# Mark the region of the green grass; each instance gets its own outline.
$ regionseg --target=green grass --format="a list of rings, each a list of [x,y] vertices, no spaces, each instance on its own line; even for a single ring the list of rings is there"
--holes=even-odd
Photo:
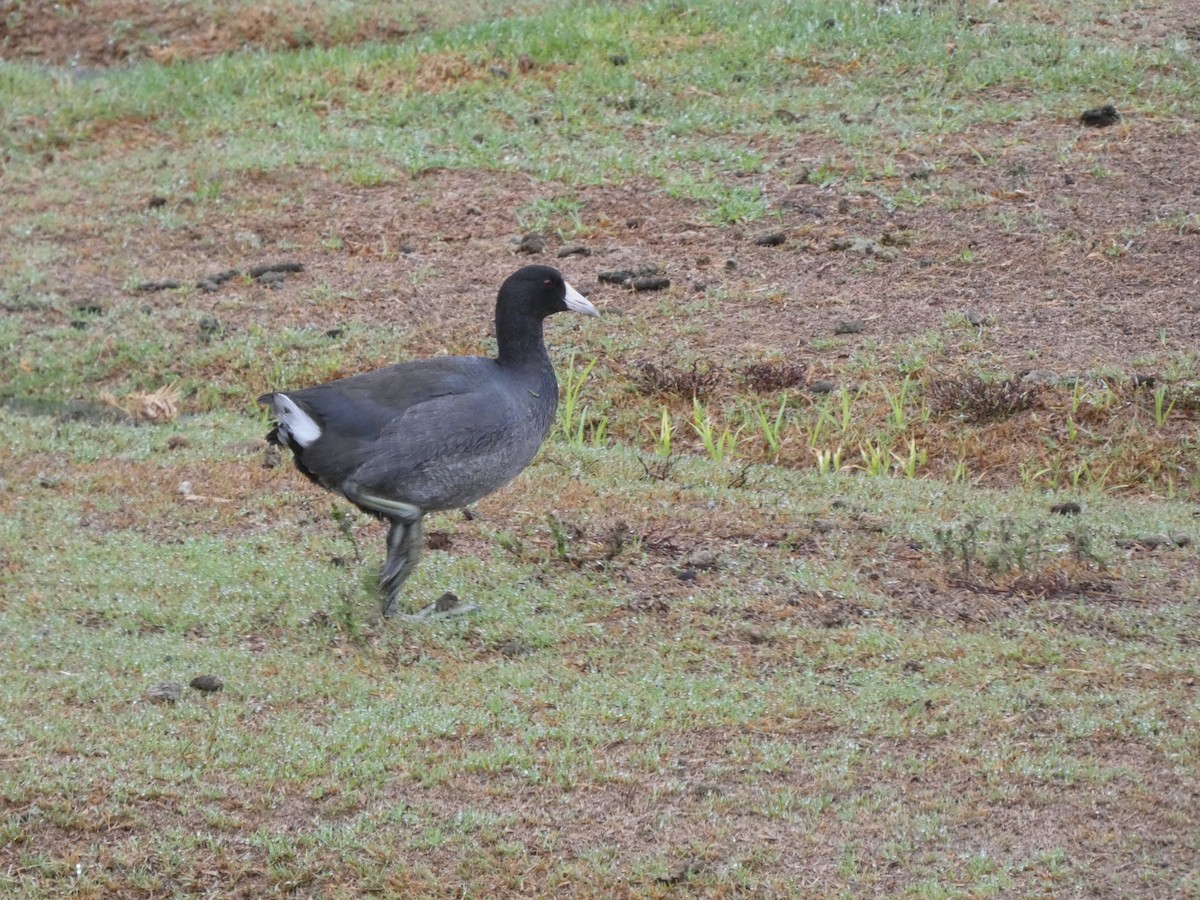
[[[437,167],[517,168],[541,178],[588,185],[649,174],[670,190],[707,199],[709,183],[760,169],[762,156],[746,149],[748,138],[780,140],[800,129],[877,155],[884,146],[904,147],[986,122],[1014,121],[1048,108],[1075,108],[1100,83],[1113,95],[1136,94],[1143,115],[1185,115],[1196,112],[1194,57],[1180,50],[1104,45],[1051,24],[990,18],[988,28],[974,27],[947,7],[914,14],[868,4],[763,2],[731,6],[722,3],[617,5],[580,4],[527,17],[480,22],[392,46],[335,47],[282,54],[235,54],[183,66],[141,65],[80,83],[9,62],[0,67],[0,96],[10,177],[22,184],[48,149],[73,161],[83,179],[97,183],[169,155],[164,185],[184,174],[198,185],[198,195],[231,174],[302,165],[330,169],[357,183],[387,178],[387,170],[417,172]],[[727,186],[728,195],[711,200],[715,217],[732,220],[762,214],[761,203]],[[148,131],[139,151],[114,157],[105,148],[132,127]],[[528,75],[504,78],[490,72],[524,56],[536,66]],[[797,124],[782,123],[773,113],[784,107],[802,113]],[[618,67],[609,60],[618,51],[629,61]]]
[[[189,449],[258,433],[259,422],[220,413],[178,423],[170,432],[188,441],[183,459],[163,459],[165,435],[152,428],[67,424],[3,413],[6,456],[28,461],[5,483],[3,630],[11,636],[5,659],[3,739],[3,802],[22,819],[6,836],[21,862],[5,876],[8,889],[39,893],[74,876],[83,890],[186,884],[196,863],[247,835],[250,845],[220,869],[280,890],[297,878],[319,891],[395,877],[430,886],[427,853],[450,854],[450,876],[470,891],[495,889],[495,874],[532,865],[533,841],[572,847],[596,813],[572,800],[653,786],[656,807],[725,824],[729,841],[746,814],[759,815],[770,833],[808,834],[802,845],[882,826],[892,835],[885,845],[858,846],[832,882],[856,893],[879,885],[877,867],[922,845],[929,852],[907,859],[905,884],[953,882],[984,893],[1037,861],[981,848],[993,866],[950,851],[981,797],[1021,805],[1023,785],[1070,785],[1130,799],[1157,782],[1135,760],[1163,756],[1179,771],[1195,771],[1194,658],[1186,639],[1196,613],[1194,552],[1076,568],[1064,536],[1076,523],[1047,515],[1041,497],[904,481],[773,472],[759,489],[726,488],[722,466],[696,457],[685,462],[686,486],[643,480],[633,451],[577,449],[555,442],[521,481],[522,513],[465,523],[441,516],[434,526],[488,541],[478,557],[431,552],[407,592],[415,598],[448,588],[485,604],[480,615],[434,627],[375,622],[362,567],[330,563],[348,549],[323,500],[282,471],[224,505],[181,505],[169,480],[196,467],[254,466],[252,459]],[[930,588],[958,573],[931,538],[948,517],[1040,523],[1041,566],[1079,580],[1113,578],[1116,593],[1099,607],[1082,598],[976,594],[989,611],[973,628],[886,587],[897,575]],[[735,539],[721,542],[721,562],[692,589],[665,588],[666,606],[654,613],[640,582],[666,500],[697,545],[729,526],[720,510],[749,511],[770,498],[772,527],[816,544],[802,555]],[[614,836],[589,843],[591,855],[560,863],[562,878],[608,881],[659,875],[675,860],[673,847],[652,840],[649,855]],[[1187,506],[1096,501],[1085,518],[1110,557],[1118,537],[1194,526]],[[772,857],[721,839],[721,826],[702,827],[694,848],[714,858],[703,885],[774,885]],[[149,685],[208,672],[227,680],[224,693],[160,707],[143,699]],[[151,483],[127,526],[115,525],[127,501],[99,476],[118,460],[141,467]],[[30,828],[83,835],[82,873],[25,841]],[[578,534],[573,565],[555,559],[541,511],[555,510]],[[574,824],[530,813],[517,814],[504,798],[526,793],[580,810]],[[617,508],[644,543],[606,561],[600,547]],[[605,502],[589,510],[556,491],[563,470],[589,473],[583,488]],[[1084,855],[1064,858],[1060,886],[1082,890],[1092,876]],[[49,489],[29,474],[57,459],[64,482]],[[918,547],[916,568],[886,562],[903,545]],[[522,547],[515,553],[490,540],[497,528],[511,529]],[[1168,598],[1154,586],[1184,576],[1190,586]],[[1134,854],[1139,836],[1125,834],[1109,852]],[[357,527],[374,557],[380,535],[360,520]],[[105,828],[124,822],[120,835],[95,856]],[[861,565],[893,570],[878,582],[861,579]],[[1104,761],[1120,746],[1139,748],[1130,762]],[[146,817],[180,826],[142,830]],[[830,598],[844,619],[821,618]],[[396,849],[380,871],[376,854]]]

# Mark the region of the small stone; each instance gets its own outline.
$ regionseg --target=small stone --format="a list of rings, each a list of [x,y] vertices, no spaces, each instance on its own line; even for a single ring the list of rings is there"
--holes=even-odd
[[[817,394],[827,394],[832,392],[836,389],[836,385],[834,381],[825,379],[820,379],[812,382],[808,387],[810,392]]]
[[[725,271],[732,271],[738,268],[738,262],[734,259],[730,258],[725,261],[724,265]]]
[[[1135,388],[1152,388],[1155,386],[1157,379],[1155,375],[1142,373],[1135,373],[1132,380]]]
[[[280,272],[267,272],[258,278],[259,283],[272,288],[279,286],[286,280],[286,273]]]
[[[167,199],[158,195],[154,195],[149,198],[146,205],[148,209],[158,209],[164,207],[167,203]]]
[[[335,326],[326,330],[323,334],[324,337],[331,339],[337,339],[343,336],[344,332],[343,328]]]
[[[217,291],[223,283],[242,274],[239,269],[229,269],[206,276],[197,283],[197,288],[204,292],[212,293]]]
[[[530,233],[523,236],[520,240],[517,246],[517,251],[521,253],[534,255],[543,253],[546,246],[546,239],[541,235],[537,233]]]
[[[1051,514],[1064,515],[1078,515],[1082,512],[1082,508],[1079,503],[1072,501],[1067,501],[1054,504],[1050,507]]]
[[[643,265],[636,269],[622,269],[601,271],[598,275],[598,280],[603,283],[617,284],[626,286],[636,279],[659,276],[663,275],[664,269],[658,265]]]
[[[205,314],[199,320],[198,327],[201,334],[209,337],[219,334],[222,329],[221,323],[217,317],[211,314]]]
[[[1120,121],[1121,115],[1113,104],[1109,104],[1086,110],[1080,115],[1080,122],[1087,127],[1107,127],[1115,124]]]
[[[628,65],[628,57],[624,54],[611,54],[608,59],[611,64],[618,67]]]
[[[224,689],[224,683],[222,679],[214,675],[200,675],[192,679],[190,683],[191,687],[201,692],[208,693],[218,692]]]
[[[620,269],[618,270],[608,270],[600,272],[597,277],[599,282],[604,283],[623,285],[635,276],[633,270]]]
[[[866,327],[864,321],[857,319],[840,321],[834,325],[834,334],[855,334],[862,333]]]
[[[181,699],[183,692],[183,686],[177,682],[163,682],[153,686],[146,691],[145,697],[152,702],[160,703],[175,704]]]
[[[138,292],[156,292],[176,289],[181,286],[180,282],[168,279],[168,280],[153,281],[140,283],[133,289]]]
[[[561,248],[557,253],[557,258],[565,258],[573,256],[590,256],[592,253],[591,249],[581,244],[568,244]]]
[[[304,270],[303,264],[298,262],[284,262],[278,263],[262,265],[251,268],[248,272],[251,278],[260,279],[267,274],[274,273],[296,273]]]
[[[216,284],[220,284],[239,276],[242,273],[237,268],[232,268],[207,276],[206,280]]]
[[[426,534],[425,549],[431,551],[444,551],[450,549],[452,545],[452,539],[449,533],[445,531],[431,531]]]
[[[785,233],[781,231],[771,231],[759,235],[754,238],[754,243],[759,246],[779,246],[785,244],[787,239]]]
[[[662,276],[644,276],[632,279],[630,283],[634,291],[640,292],[661,290],[670,287],[671,282],[669,278]]]
[[[1190,534],[1183,532],[1175,532],[1170,535],[1171,542],[1177,547],[1187,547],[1191,545],[1193,541],[1192,537]]]
[[[190,447],[190,441],[183,435],[176,434],[170,436],[166,443],[168,449],[173,450]]]
[[[697,550],[688,557],[687,562],[688,566],[700,570],[714,570],[720,568],[720,557],[717,552],[710,550]]]
[[[460,598],[452,592],[447,591],[440,595],[434,604],[434,611],[438,613],[444,613],[454,609],[460,605]]]

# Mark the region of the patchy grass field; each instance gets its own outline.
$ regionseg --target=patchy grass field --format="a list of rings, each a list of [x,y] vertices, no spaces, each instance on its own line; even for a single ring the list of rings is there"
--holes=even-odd
[[[1189,2],[1007,3],[460,3],[168,4],[98,0],[0,7],[0,630],[0,892],[21,896],[912,896],[1200,897],[1200,314],[1199,18]],[[439,624],[379,621],[373,587],[383,533],[266,453],[257,394],[425,354],[489,352],[493,292],[506,274],[531,259],[556,263],[607,315],[547,326],[563,392],[558,429],[527,473],[472,511],[432,517],[430,548],[405,593],[415,608],[450,589],[482,610]],[[1106,128],[1083,127],[1079,113],[1112,102],[1123,117]],[[670,282],[635,291],[620,271]],[[224,682],[216,693],[186,686],[203,674]],[[546,248],[527,256],[517,242],[535,232]]]

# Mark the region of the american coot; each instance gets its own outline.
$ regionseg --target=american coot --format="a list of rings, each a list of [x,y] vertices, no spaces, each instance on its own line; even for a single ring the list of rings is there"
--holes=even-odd
[[[499,289],[495,317],[498,357],[439,357],[406,362],[309,388],[268,393],[259,398],[277,421],[267,440],[292,450],[297,468],[317,484],[341,494],[364,511],[388,520],[387,557],[380,578],[384,615],[395,615],[397,592],[416,565],[423,542],[422,516],[429,511],[464,507],[503,487],[529,464],[552,427],[559,397],[554,371],[543,340],[543,319],[564,310],[597,317],[600,313],[552,267],[528,265],[508,277]]]

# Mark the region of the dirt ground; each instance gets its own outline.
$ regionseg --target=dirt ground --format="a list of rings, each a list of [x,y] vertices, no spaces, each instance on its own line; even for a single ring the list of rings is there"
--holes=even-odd
[[[552,236],[543,258],[555,263],[604,310],[654,317],[661,302],[688,307],[690,354],[712,360],[754,359],[772,353],[803,356],[815,376],[865,347],[897,348],[968,318],[985,326],[987,368],[1008,373],[1045,368],[1063,375],[1106,367],[1140,372],[1164,353],[1200,347],[1200,227],[1196,221],[1200,167],[1192,133],[1150,122],[1081,136],[1073,122],[1027,123],[1005,161],[985,168],[976,164],[970,136],[963,139],[952,177],[980,196],[979,207],[947,211],[937,202],[892,214],[878,198],[767,177],[762,180],[788,240],[781,246],[758,246],[760,227],[707,227],[696,204],[667,198],[648,185],[570,189],[582,202],[590,257],[552,258],[563,243]],[[190,229],[160,229],[150,222],[115,261],[108,233],[92,224],[86,204],[106,205],[106,197],[82,201],[75,261],[47,278],[73,304],[124,296],[130,271],[193,282],[222,269],[285,258],[303,260],[305,272],[237,310],[222,307],[220,294],[196,299],[234,327],[237,318],[330,326],[338,321],[399,322],[410,320],[435,343],[448,331],[474,335],[499,281],[526,258],[514,252],[514,209],[564,190],[516,174],[434,171],[389,186],[353,189],[315,172],[293,171],[225,188],[243,215],[215,209]],[[650,263],[663,264],[674,285],[668,293],[638,293],[596,281],[598,272]],[[1065,170],[1048,148],[1074,138],[1108,171],[1107,175]],[[799,166],[822,155],[811,140],[800,136],[794,146],[777,150]],[[298,306],[292,290],[324,284],[337,302]],[[838,248],[854,238],[900,250],[895,260]],[[839,322],[860,319],[864,330],[829,347],[810,348],[813,340],[833,339]],[[1047,224],[1004,232],[995,219],[1002,213]],[[345,248],[332,254],[322,243],[336,234]],[[1194,217],[1183,228],[1162,223],[1189,214]],[[699,303],[719,290],[732,302]],[[247,232],[256,236],[253,256],[244,247]],[[1013,170],[1020,171],[1020,188],[1007,183]]]
[[[477,322],[478,306],[449,303],[453,295],[477,297],[485,310],[496,285],[520,261],[512,242],[521,232],[513,212],[535,200],[569,194],[582,201],[583,243],[593,255],[565,258],[558,265],[602,307],[636,316],[658,307],[664,297],[597,283],[598,271],[651,263],[664,265],[673,283],[667,302],[688,307],[694,356],[716,359],[756,358],[765,353],[802,354],[816,376],[864,347],[896,348],[967,317],[985,329],[984,365],[999,372],[1047,369],[1063,375],[1098,368],[1140,371],[1167,353],[1200,347],[1200,162],[1192,123],[1140,120],[1133,109],[1113,128],[1087,129],[1078,124],[1076,109],[1053,116],[990,127],[910,152],[897,172],[881,173],[860,192],[810,183],[808,173],[836,154],[834,146],[807,134],[761,149],[772,165],[760,182],[773,214],[748,227],[707,225],[698,204],[667,198],[652,184],[570,189],[507,173],[434,171],[379,187],[353,189],[310,170],[278,173],[223,188],[230,202],[188,229],[146,229],[121,249],[121,270],[107,264],[110,234],[95,226],[111,199],[89,198],[80,209],[77,268],[52,274],[56,290],[78,303],[120,293],[131,269],[187,282],[226,268],[287,257],[303,260],[307,271],[288,286],[324,283],[341,304],[297,309],[288,290],[265,292],[245,316],[399,321],[418,311],[431,340],[457,318]],[[105,0],[94,4],[9,3],[5,55],[62,64],[108,65],[156,54],[150,36],[177,58],[281,45],[274,19],[303,22],[303,12],[274,6],[242,11],[227,21],[197,21],[189,7]],[[926,181],[934,167],[942,190],[914,209],[892,210],[887,198]],[[397,39],[405,32],[385,23],[365,23],[362,33],[338,39]],[[821,348],[839,323],[852,318],[864,324],[858,335]],[[1188,17],[1177,3],[1153,18],[1169,31]],[[787,240],[777,247],[756,244],[763,230],[780,230]],[[151,198],[134,190],[121,202],[138,207]],[[344,240],[342,252],[331,253],[323,243],[333,235]],[[733,302],[697,303],[719,291]],[[181,196],[160,198],[168,207],[192,202]],[[254,258],[244,248],[246,232],[256,237]],[[552,235],[544,259],[563,245]],[[116,39],[112,22],[130,23]],[[124,140],[143,138],[133,126]]]
[[[6,28],[0,43],[6,58],[43,61],[55,65],[89,69],[149,59],[167,63],[254,49],[273,50],[378,40],[400,40],[426,24],[422,18],[366,19],[351,33],[332,33],[328,19],[308,5],[291,3],[241,4],[163,4],[126,0],[63,0],[6,0],[0,4],[0,17]]]

